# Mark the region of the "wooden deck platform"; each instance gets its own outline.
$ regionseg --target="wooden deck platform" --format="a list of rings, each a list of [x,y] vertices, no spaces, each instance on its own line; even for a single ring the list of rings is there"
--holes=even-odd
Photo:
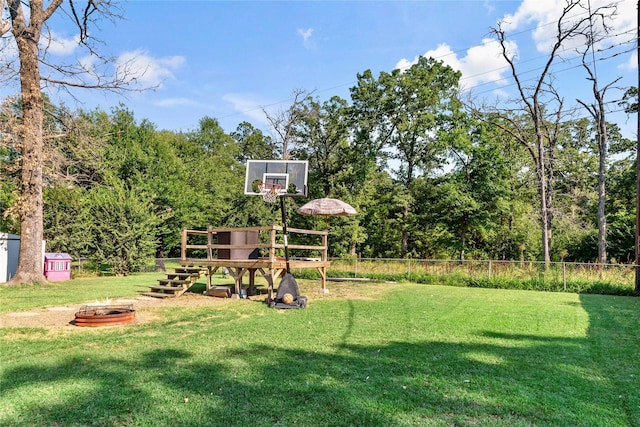
[[[225,268],[234,279],[234,297],[238,297],[241,293],[244,277],[248,275],[249,281],[248,289],[255,289],[255,281],[256,273],[260,274],[268,283],[267,298],[271,299],[276,280],[287,271],[287,262],[276,253],[284,247],[281,227],[273,225],[266,227],[229,228],[210,228],[205,231],[191,230],[182,230],[182,248],[180,264],[185,267],[199,268],[207,272],[206,294],[213,291],[211,278],[214,273]],[[289,259],[289,269],[301,269],[316,268],[320,274],[322,291],[326,292],[326,272],[331,263],[327,258],[328,240],[328,231],[305,230],[288,228],[289,238],[293,234],[310,236],[317,236],[322,240],[320,245],[296,244],[288,243],[288,252],[295,251],[302,254]],[[251,232],[251,242],[243,241],[242,233]],[[238,233],[239,238],[233,239],[227,243],[229,233]],[[188,244],[193,238],[207,241],[197,244]],[[205,256],[190,256],[194,251]],[[261,251],[265,256],[253,257]],[[267,234],[268,238],[258,235]]]

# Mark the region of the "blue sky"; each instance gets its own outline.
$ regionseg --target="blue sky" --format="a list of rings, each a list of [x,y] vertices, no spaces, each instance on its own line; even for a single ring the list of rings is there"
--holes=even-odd
[[[322,100],[337,95],[349,100],[349,88],[355,85],[357,74],[369,69],[377,76],[379,72],[409,65],[421,55],[432,56],[463,72],[462,84],[478,96],[491,100],[504,100],[514,93],[514,88],[489,32],[500,19],[504,21],[521,70],[534,77],[554,29],[548,24],[554,20],[565,0],[475,1],[204,1],[179,1],[137,0],[121,4],[127,20],[101,24],[101,32],[94,34],[106,43],[105,50],[115,57],[132,65],[140,85],[159,86],[155,90],[123,96],[96,92],[74,92],[86,108],[98,107],[107,110],[121,102],[134,112],[137,119],[147,118],[160,129],[193,130],[203,116],[216,117],[227,132],[233,131],[239,123],[245,120],[269,132],[263,109],[273,112],[289,107],[294,89],[313,91]],[[613,33],[594,55],[601,86],[622,77],[617,86],[637,85],[637,59],[635,55],[636,1],[627,0],[620,2],[618,18],[612,22]],[[565,105],[574,107],[576,97],[592,102],[591,88],[575,54],[569,48],[554,67],[559,90],[565,98]],[[52,57],[63,59],[79,54],[73,42],[73,29],[60,18],[51,22],[57,44],[51,45]],[[635,138],[635,117],[628,120],[620,114],[614,116],[629,138]],[[611,89],[608,100],[618,99],[622,92]],[[605,0],[590,0],[591,8],[604,4]]]

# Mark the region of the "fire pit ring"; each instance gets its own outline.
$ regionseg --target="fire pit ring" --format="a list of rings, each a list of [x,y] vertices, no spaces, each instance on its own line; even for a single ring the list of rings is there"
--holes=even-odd
[[[132,304],[115,306],[109,305],[88,305],[82,306],[80,310],[75,315],[74,325],[84,327],[94,327],[109,326],[129,324],[135,321],[135,311]]]

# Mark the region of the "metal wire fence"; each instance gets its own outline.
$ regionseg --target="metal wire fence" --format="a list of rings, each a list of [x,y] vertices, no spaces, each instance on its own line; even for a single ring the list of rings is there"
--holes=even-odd
[[[624,294],[633,294],[635,281],[635,266],[624,264],[607,264],[564,262],[554,262],[547,264],[543,262],[529,261],[485,260],[452,260],[384,258],[353,258],[349,259],[333,259],[328,275],[358,278],[385,278],[430,283],[442,282],[449,285],[458,280],[460,285],[467,286],[528,289],[558,291]]]
[[[635,266],[627,264],[608,264],[565,262],[553,262],[548,264],[536,261],[480,260],[448,260],[401,258],[354,258],[334,258],[327,274],[329,278],[382,280],[387,281],[407,281],[423,283],[492,288],[526,289],[548,291],[582,292],[624,295],[635,295]],[[99,268],[87,258],[79,258],[73,262],[73,275],[87,275],[91,274],[110,275],[109,268]],[[146,265],[141,269],[146,272],[169,270],[179,265],[179,258],[157,258]],[[313,270],[300,270],[294,272],[297,276],[314,278],[317,273]]]

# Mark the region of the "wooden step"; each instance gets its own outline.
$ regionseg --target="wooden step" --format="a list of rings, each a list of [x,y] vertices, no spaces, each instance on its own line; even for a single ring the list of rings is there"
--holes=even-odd
[[[162,285],[178,285],[187,286],[191,284],[191,282],[187,280],[169,279],[158,279],[158,282]]]
[[[159,285],[154,286],[150,286],[151,292],[145,292],[141,294],[159,298],[176,297],[181,295],[194,283],[201,277],[202,269],[198,267],[188,266],[184,267],[175,268],[173,273],[167,273],[167,279],[158,279]]]
[[[172,286],[168,286],[160,285],[158,286],[152,286],[150,287],[152,291],[162,291],[177,292],[181,292],[185,290],[185,288],[181,286],[176,287]]]
[[[197,276],[192,273],[167,273],[167,278],[171,279],[176,278],[180,278],[184,279],[193,277]]]
[[[141,295],[142,295],[159,298],[174,298],[178,296],[178,295],[170,293],[150,292],[142,292]]]
[[[200,268],[192,267],[183,267],[179,268],[176,268],[173,270],[177,273],[189,273],[191,274],[200,276],[202,271]]]

